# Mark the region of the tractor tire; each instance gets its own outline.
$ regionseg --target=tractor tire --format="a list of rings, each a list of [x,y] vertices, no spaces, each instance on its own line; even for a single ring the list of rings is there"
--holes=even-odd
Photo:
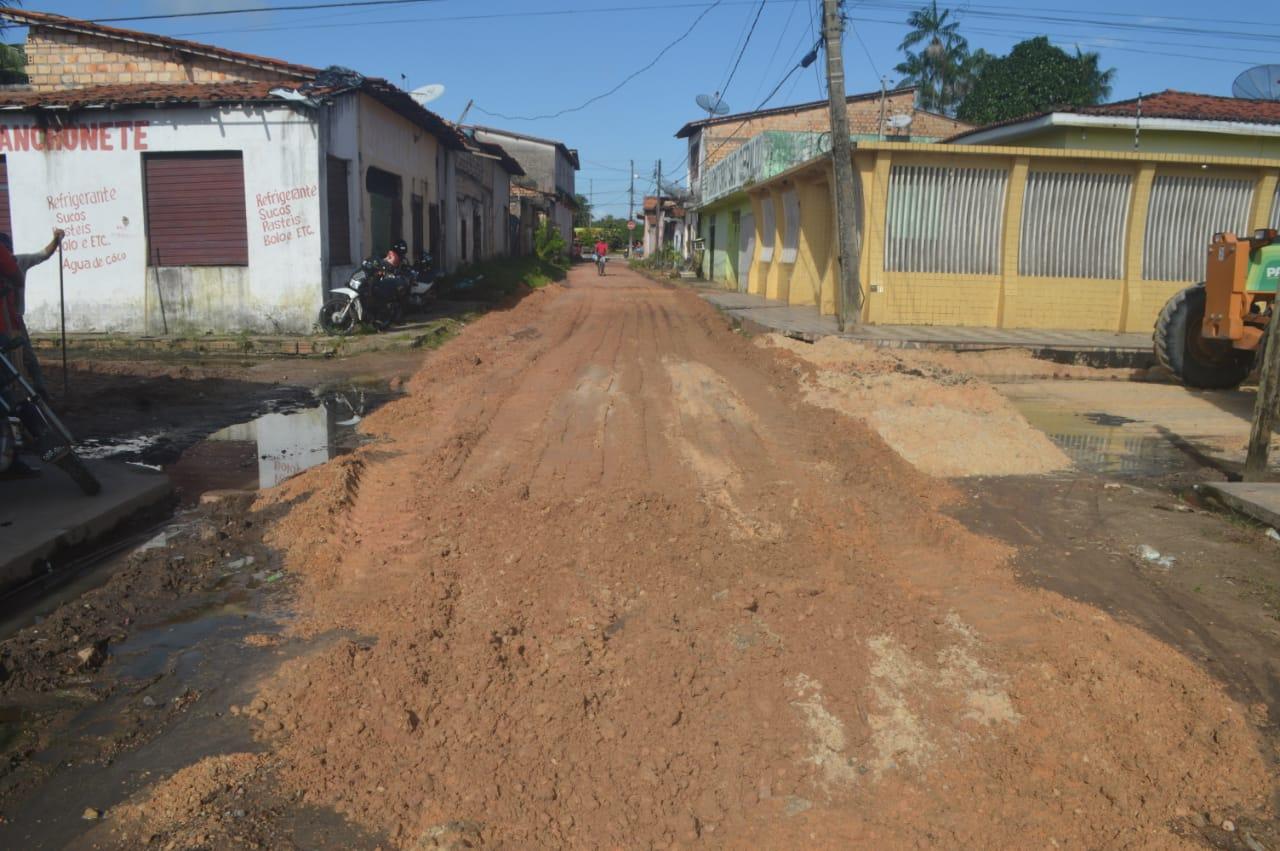
[[[1253,364],[1253,353],[1237,351],[1229,342],[1203,339],[1201,333],[1206,301],[1205,285],[1201,282],[1176,293],[1165,305],[1158,316],[1153,337],[1155,355],[1159,363],[1170,371],[1189,387],[1200,389],[1232,389],[1239,386],[1248,376]]]

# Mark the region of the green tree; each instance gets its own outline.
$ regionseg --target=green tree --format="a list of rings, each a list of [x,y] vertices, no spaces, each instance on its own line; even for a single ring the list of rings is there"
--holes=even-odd
[[[1076,51],[1074,56],[1052,45],[1047,37],[1041,36],[1016,44],[1008,55],[988,61],[974,79],[972,87],[959,106],[957,117],[970,123],[983,124],[1012,119],[1062,106],[1080,106],[1097,104],[1109,97],[1115,69],[1101,70],[1098,53]]]
[[[568,262],[565,239],[557,227],[552,224],[549,219],[544,219],[535,231],[534,238],[534,249],[536,257],[542,262],[556,267],[567,266]]]
[[[0,85],[22,84],[28,82],[26,71],[26,58],[23,46],[0,43]],[[16,8],[22,5],[21,0],[8,0],[2,4]],[[6,28],[3,22],[0,22],[0,34],[3,34]]]
[[[577,211],[575,212],[573,225],[575,228],[580,227],[589,227],[591,224],[592,203],[585,195],[579,194],[575,194],[574,198],[577,205]]]
[[[939,9],[936,0],[932,0],[930,5],[911,12],[907,20],[910,30],[899,45],[906,58],[895,69],[901,76],[900,82],[918,86],[920,106],[925,109],[950,114],[967,89],[970,63],[967,40],[959,34],[959,23],[950,9]]]
[[[620,250],[629,244],[629,232],[626,226],[628,220],[610,215],[595,221],[592,227],[601,234],[612,249]]]

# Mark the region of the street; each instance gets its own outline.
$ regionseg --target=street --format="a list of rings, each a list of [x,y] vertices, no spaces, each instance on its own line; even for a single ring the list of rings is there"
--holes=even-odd
[[[252,512],[292,578],[279,636],[245,643],[279,645],[275,662],[259,660],[201,692],[193,712],[234,733],[182,771],[132,780],[136,790],[80,842],[127,848],[149,839],[174,847],[221,847],[251,838],[271,846],[337,847],[382,837],[396,847],[1054,847],[1175,847],[1248,835],[1275,841],[1266,815],[1276,754],[1265,702],[1239,704],[1192,658],[1119,617],[1018,580],[1014,547],[974,533],[954,517],[977,514],[976,526],[999,527],[985,487],[958,486],[916,472],[858,420],[802,402],[803,360],[748,341],[692,293],[652,282],[615,264],[604,279],[578,265],[568,280],[485,317],[424,361],[404,396],[363,421],[372,442],[262,494]],[[340,813],[348,827],[299,839],[297,807]]]

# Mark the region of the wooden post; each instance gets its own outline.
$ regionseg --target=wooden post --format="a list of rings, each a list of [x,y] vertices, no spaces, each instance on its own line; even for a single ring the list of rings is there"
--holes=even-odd
[[[827,64],[827,78],[831,124],[831,149],[834,171],[834,193],[836,205],[837,255],[835,298],[835,314],[838,329],[843,333],[848,317],[856,323],[861,319],[862,295],[858,285],[853,246],[853,230],[855,223],[853,172],[848,126],[846,97],[842,50],[842,19],[838,0],[823,0],[823,27]]]
[[[1245,481],[1260,481],[1266,477],[1271,439],[1280,403],[1280,342],[1276,338],[1276,324],[1278,319],[1273,315],[1266,348],[1261,354],[1263,361],[1255,405],[1255,409],[1244,474]]]

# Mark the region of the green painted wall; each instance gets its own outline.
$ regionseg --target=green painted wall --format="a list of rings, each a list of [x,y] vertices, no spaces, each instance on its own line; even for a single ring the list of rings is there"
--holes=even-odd
[[[1139,135],[1139,151],[1151,153],[1171,153],[1270,158],[1280,159],[1280,137],[1268,137],[1143,129]],[[1084,149],[1114,151],[1134,151],[1134,131],[1124,129],[1064,127],[1055,127],[1000,141],[1000,145],[1019,145],[1066,149]]]
[[[705,207],[700,210],[699,236],[707,242],[700,274],[704,280],[716,282],[731,288],[736,287],[739,272],[738,257],[740,233],[734,222],[734,213],[750,213],[750,205],[745,194],[740,193],[716,204]],[[715,236],[713,246],[711,237],[713,220]]]

